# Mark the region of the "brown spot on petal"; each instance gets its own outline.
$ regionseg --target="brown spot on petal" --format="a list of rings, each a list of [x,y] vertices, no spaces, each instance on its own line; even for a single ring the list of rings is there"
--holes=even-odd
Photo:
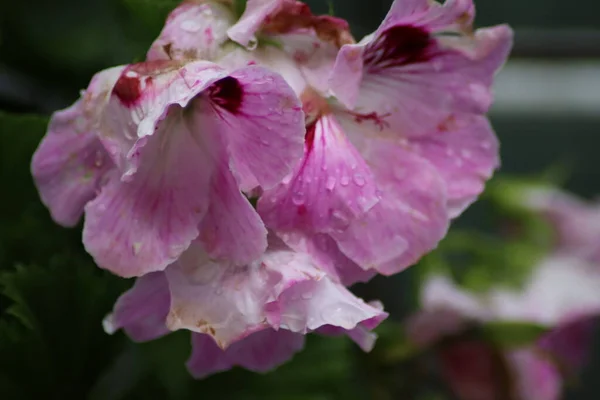
[[[442,132],[446,132],[454,130],[456,127],[456,117],[453,115],[449,115],[449,116],[439,123],[437,127],[438,131]]]
[[[333,43],[338,47],[347,44],[355,42],[350,32],[348,23],[342,19],[326,15],[318,16],[313,15],[308,5],[298,2],[293,2],[285,5],[277,12],[267,18],[263,26],[263,31],[267,33],[278,34],[282,34],[301,29],[312,29],[320,40]]]

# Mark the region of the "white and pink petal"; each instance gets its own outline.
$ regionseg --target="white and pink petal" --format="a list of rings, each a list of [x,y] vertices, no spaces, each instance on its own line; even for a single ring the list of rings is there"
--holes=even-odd
[[[221,47],[228,39],[227,30],[235,23],[233,13],[227,6],[216,1],[206,2],[198,2],[186,1],[181,4],[170,13],[158,38],[154,41],[149,50],[146,57],[147,61],[158,60],[185,60],[200,59],[214,61],[221,53]]]

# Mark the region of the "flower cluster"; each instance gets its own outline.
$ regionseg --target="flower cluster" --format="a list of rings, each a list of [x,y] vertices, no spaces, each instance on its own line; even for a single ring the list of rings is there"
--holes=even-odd
[[[433,275],[425,283],[421,298],[422,310],[409,319],[408,332],[414,343],[420,346],[428,346],[442,339],[464,332],[471,323],[510,322],[535,324],[548,330],[532,344],[519,345],[495,355],[493,347],[480,340],[461,340],[442,347],[439,353],[443,374],[451,387],[461,400],[480,400],[500,398],[548,400],[560,400],[564,384],[581,370],[588,360],[596,323],[600,317],[600,261],[597,257],[600,247],[597,240],[599,229],[598,204],[589,204],[557,189],[533,188],[523,192],[521,198],[522,205],[548,221],[556,239],[552,250],[535,266],[524,286],[519,289],[497,286],[484,293],[474,293],[461,289],[443,275]]]
[[[447,230],[450,221],[475,200],[498,164],[498,143],[485,115],[491,104],[491,79],[504,62],[511,47],[512,31],[506,26],[472,30],[474,7],[471,0],[448,0],[442,5],[429,0],[396,0],[379,29],[356,44],[345,21],[336,17],[313,15],[305,4],[292,0],[248,0],[242,15],[236,18],[232,0],[186,0],[170,14],[160,35],[150,47],[145,62],[99,71],[74,105],[53,115],[47,134],[33,157],[32,172],[41,197],[56,222],[73,227],[84,213],[83,244],[99,266],[123,277],[138,277],[134,286],[119,299],[104,325],[108,333],[122,328],[135,340],[150,340],[180,328],[193,331],[193,353],[187,367],[197,377],[238,365],[261,372],[283,362],[302,347],[305,333],[346,334],[368,351],[375,339],[370,330],[386,317],[379,302],[367,303],[353,295],[346,287],[379,274],[390,275],[405,269],[435,247]]]

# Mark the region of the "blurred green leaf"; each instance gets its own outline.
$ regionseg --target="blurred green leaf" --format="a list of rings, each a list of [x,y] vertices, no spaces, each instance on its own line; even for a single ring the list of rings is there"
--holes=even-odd
[[[548,328],[537,324],[525,322],[499,321],[484,323],[480,328],[484,337],[499,347],[506,349],[513,349],[531,345],[533,343],[544,334],[548,332]]]
[[[124,281],[115,278],[89,264],[80,264],[74,260],[65,258],[44,268],[35,265],[19,266],[13,271],[0,273],[0,291],[10,302],[0,317],[0,381],[9,382],[18,392],[19,398],[49,397],[54,398],[83,398],[99,374],[118,352],[123,343],[118,337],[112,337],[104,333],[101,322],[106,313],[110,310],[117,296],[124,288]]]
[[[233,0],[233,6],[234,14],[238,19],[243,14],[246,8],[246,6],[247,0]]]

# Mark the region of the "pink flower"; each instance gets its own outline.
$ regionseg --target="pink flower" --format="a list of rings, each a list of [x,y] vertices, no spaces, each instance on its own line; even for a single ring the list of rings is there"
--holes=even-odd
[[[387,316],[378,303],[367,304],[354,296],[341,284],[329,276],[305,254],[296,253],[272,237],[269,248],[263,256],[243,266],[211,260],[198,242],[194,242],[187,251],[164,271],[152,273],[138,278],[134,286],[117,301],[113,313],[105,321],[105,328],[109,333],[122,328],[136,341],[150,340],[165,334],[171,330],[184,329],[192,331],[193,354],[187,364],[193,376],[199,377],[238,365],[257,371],[264,371],[281,364],[302,348],[304,334],[314,331],[330,334],[346,333],[367,351],[373,346],[373,334],[368,332]]]
[[[526,206],[545,217],[550,223],[555,232],[556,240],[556,251],[567,254],[575,254],[594,263],[600,263],[600,204],[596,201],[586,201],[575,196],[550,187],[541,187],[525,190],[523,202]]]
[[[447,349],[443,349],[438,356],[446,378],[461,400],[506,398],[499,390],[508,387],[509,383],[499,384],[493,377],[500,373],[498,368],[504,368],[511,379],[510,386],[516,399],[558,400],[565,380],[580,371],[587,361],[596,322],[600,314],[600,274],[585,261],[574,257],[554,256],[547,259],[537,266],[522,290],[495,288],[486,293],[474,294],[461,289],[444,277],[434,276],[426,281],[421,297],[422,309],[407,321],[408,334],[413,343],[421,347],[431,346],[445,337],[455,336],[474,324],[492,321],[516,321],[539,324],[548,328],[549,332],[530,345],[512,349],[497,349],[496,353],[491,351],[491,346],[480,341],[455,343]]]
[[[229,73],[209,62],[154,61],[114,68],[97,74],[79,101],[69,109],[57,112],[53,117],[48,132],[33,157],[32,172],[41,196],[57,222],[66,225],[74,225],[84,210],[86,215],[83,233],[84,246],[100,266],[122,276],[140,276],[149,272],[162,270],[175,261],[196,238],[211,257],[225,257],[233,262],[246,263],[258,258],[265,251],[267,231],[260,218],[240,190],[273,186],[290,171],[301,155],[304,129],[303,116],[296,96],[280,76],[257,66],[243,68]]]
[[[504,61],[511,44],[511,31],[506,25],[470,33],[471,1],[449,1],[443,5],[425,1],[396,1],[381,27],[358,44],[344,44],[337,56],[328,91],[338,99],[323,98],[322,90],[305,90],[301,95],[308,122],[304,161],[282,183],[264,193],[258,204],[258,211],[267,225],[276,232],[291,246],[324,259],[344,259],[349,267],[333,267],[346,283],[367,279],[377,272],[388,275],[399,272],[433,249],[446,232],[450,218],[457,216],[475,199],[498,164],[498,148],[496,139],[484,115],[491,102],[490,88],[494,74]],[[459,36],[448,37],[441,34],[450,31]]]

